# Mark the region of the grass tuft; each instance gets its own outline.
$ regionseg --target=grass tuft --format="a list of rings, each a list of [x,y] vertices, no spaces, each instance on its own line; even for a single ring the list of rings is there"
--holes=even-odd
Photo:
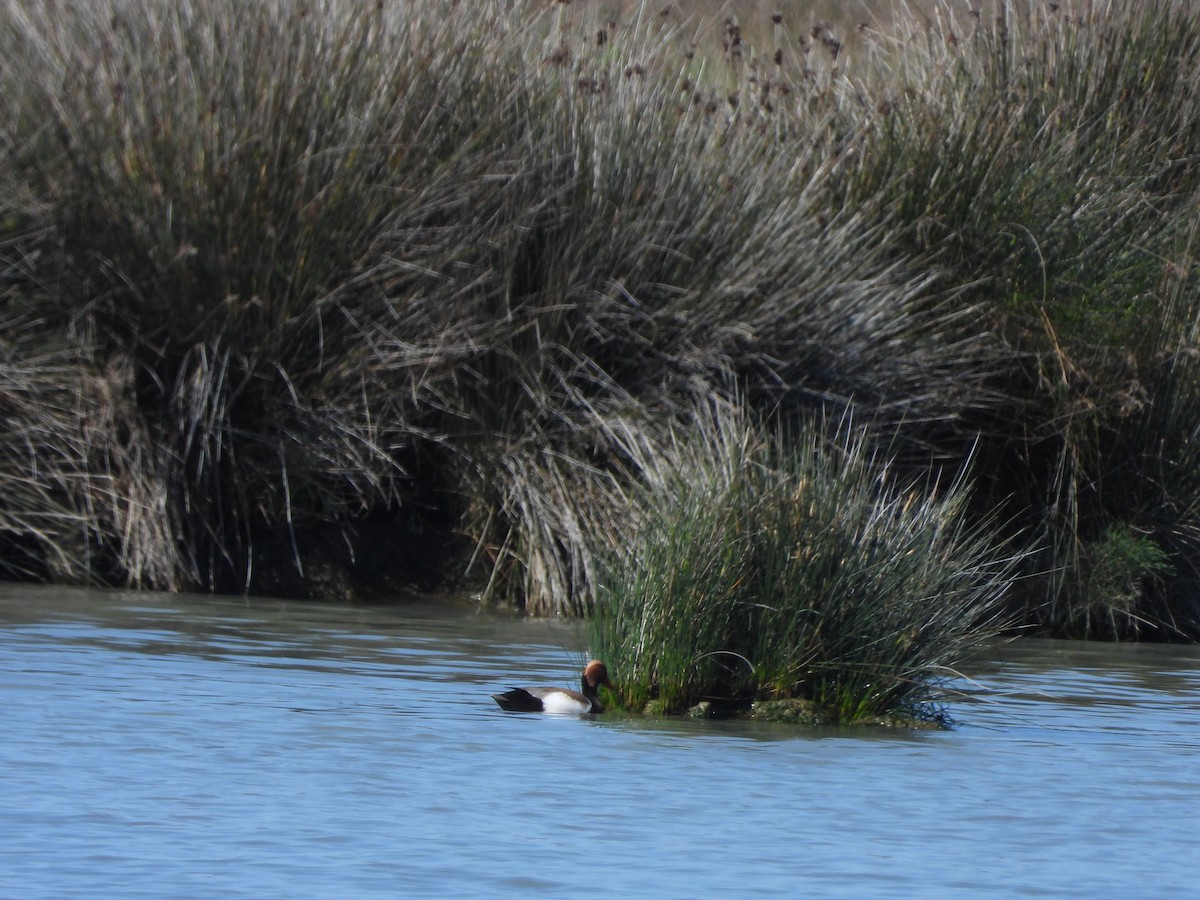
[[[862,429],[808,420],[781,442],[737,419],[715,418],[703,434],[680,443],[670,465],[638,500],[643,515],[629,551],[607,559],[601,600],[591,621],[592,649],[619,671],[620,702],[639,711],[652,699],[663,712],[681,712],[703,700],[727,705],[756,700],[807,699],[837,721],[853,722],[917,709],[936,698],[936,688],[960,662],[989,644],[1004,628],[1003,602],[1018,560],[1002,552],[1000,539],[990,523],[967,524],[967,484],[923,485],[902,477],[889,460],[874,454]]]

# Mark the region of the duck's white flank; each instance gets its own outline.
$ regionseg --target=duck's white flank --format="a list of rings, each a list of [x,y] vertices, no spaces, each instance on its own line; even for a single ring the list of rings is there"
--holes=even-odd
[[[542,702],[544,712],[552,714],[570,714],[577,715],[591,712],[591,703],[585,698],[561,690],[550,690],[542,694],[540,698]]]

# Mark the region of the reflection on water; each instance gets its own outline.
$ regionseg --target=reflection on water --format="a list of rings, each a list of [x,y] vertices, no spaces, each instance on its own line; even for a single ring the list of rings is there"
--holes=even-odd
[[[814,729],[764,723],[718,723],[605,716],[587,719],[504,714],[487,695],[512,683],[574,683],[585,650],[571,625],[479,615],[456,607],[352,607],[259,600],[51,590],[0,586],[0,868],[0,896],[527,896],[531,895],[904,897],[973,896],[1181,897],[1196,891],[1195,837],[1200,826],[1200,650],[1194,647],[1119,646],[1024,640],[975,663],[949,709],[960,725],[952,732]]]

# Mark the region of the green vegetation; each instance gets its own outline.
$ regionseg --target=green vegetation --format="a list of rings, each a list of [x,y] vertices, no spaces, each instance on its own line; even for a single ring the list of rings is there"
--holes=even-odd
[[[591,623],[593,651],[620,668],[616,687],[625,706],[680,713],[703,700],[727,707],[754,700],[804,699],[835,721],[856,722],[905,711],[918,716],[953,665],[987,646],[1002,631],[1001,598],[1011,584],[1016,560],[1005,555],[989,522],[968,524],[966,484],[958,482],[943,487],[911,483],[871,451],[861,429],[806,424],[783,441],[773,441],[741,423],[716,420],[682,445],[641,501],[634,555],[612,558]]]
[[[615,19],[598,4],[365,4],[341,0],[179,4],[160,0],[0,0],[0,530],[2,576],[178,589],[390,596],[403,586],[462,583],[536,614],[592,613],[614,668],[631,673],[628,703],[654,689],[674,708],[701,694],[810,697],[848,719],[921,699],[939,672],[1008,620],[1053,633],[1095,637],[1200,636],[1200,221],[1200,16],[1178,3],[1051,5],[1010,0],[981,15],[899,14],[843,36],[820,24],[760,20],[710,29],[642,7]],[[680,632],[635,628],[648,615]]]
[[[1078,9],[1009,3],[992,23],[943,31],[916,52],[882,54],[898,88],[872,95],[877,114],[844,202],[886,202],[898,213],[888,218],[911,255],[928,254],[981,313],[978,323],[1012,352],[990,382],[1002,401],[979,425],[982,505],[1011,513],[1041,552],[1030,559],[1030,574],[1041,574],[1024,592],[1027,619],[1063,633],[1090,636],[1196,633],[1197,542],[1193,464],[1200,407],[1196,401],[1197,273],[1193,253],[1196,218],[1200,30],[1195,10],[1163,3]],[[1113,554],[1112,534],[1138,534],[1141,551]],[[1091,593],[1104,583],[1122,583],[1120,604]]]

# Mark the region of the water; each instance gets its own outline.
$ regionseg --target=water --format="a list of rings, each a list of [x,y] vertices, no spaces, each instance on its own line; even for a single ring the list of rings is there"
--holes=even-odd
[[[572,682],[581,660],[579,637],[570,626],[484,616],[451,607],[352,608],[322,604],[0,587],[0,897],[506,897],[603,895],[625,897],[1188,897],[1200,890],[1200,649],[1029,641],[1007,646],[971,667],[978,684],[949,706],[959,725],[951,732],[814,729],[769,724],[514,715],[498,711],[487,694],[512,684]]]

